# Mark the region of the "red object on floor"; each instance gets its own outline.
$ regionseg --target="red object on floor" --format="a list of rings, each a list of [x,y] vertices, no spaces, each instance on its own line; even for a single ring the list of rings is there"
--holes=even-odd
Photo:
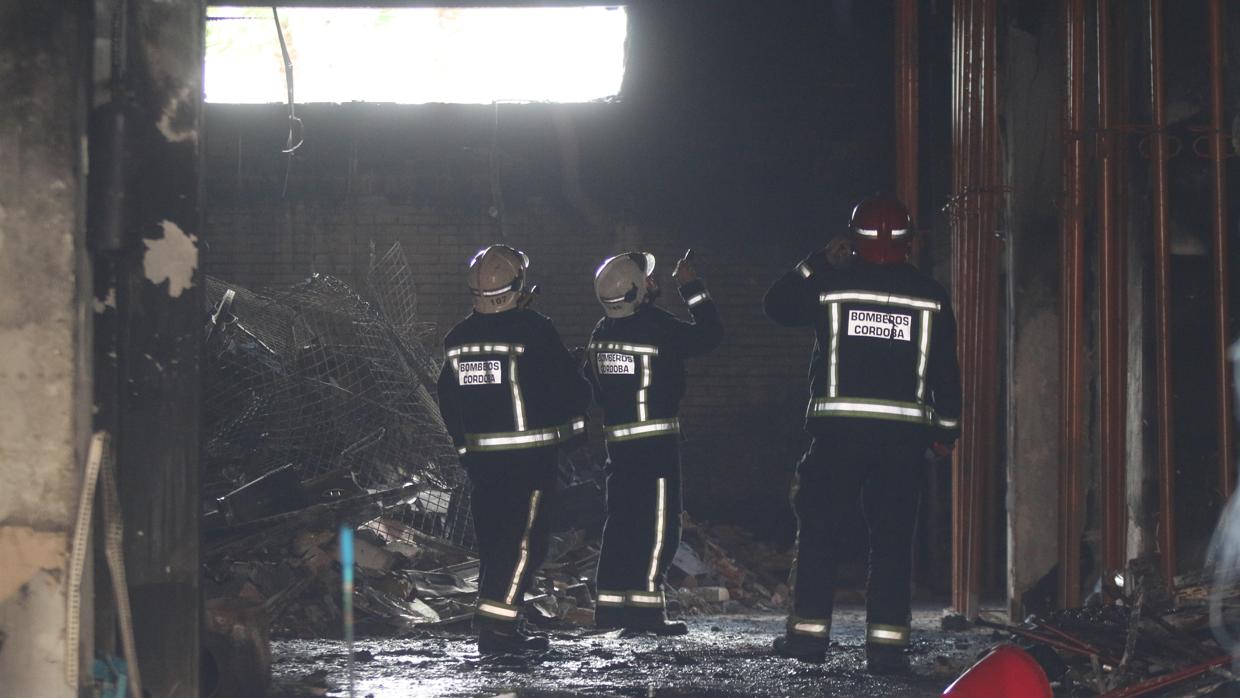
[[[1053,693],[1048,679],[1043,669],[1031,655],[1014,645],[999,645],[965,672],[942,693],[943,698],[1053,698]]]

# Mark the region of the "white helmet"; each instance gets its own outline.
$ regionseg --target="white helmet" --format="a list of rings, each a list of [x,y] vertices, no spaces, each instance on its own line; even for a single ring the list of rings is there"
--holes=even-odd
[[[605,311],[606,317],[621,318],[634,314],[639,306],[645,302],[649,294],[647,279],[654,272],[656,260],[652,254],[643,252],[628,252],[606,259],[597,270],[595,276],[595,286],[596,294]]]
[[[471,291],[474,297],[474,308],[478,313],[494,314],[518,307],[524,287],[525,271],[529,265],[529,259],[525,253],[507,245],[492,245],[479,251],[470,261],[468,278]]]

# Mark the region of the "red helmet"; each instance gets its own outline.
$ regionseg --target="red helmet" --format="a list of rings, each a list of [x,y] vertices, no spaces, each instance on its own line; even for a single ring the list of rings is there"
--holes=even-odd
[[[876,195],[860,202],[853,210],[850,222],[850,237],[859,256],[868,261],[879,264],[893,264],[907,261],[914,232],[909,212],[899,200],[890,195]]]

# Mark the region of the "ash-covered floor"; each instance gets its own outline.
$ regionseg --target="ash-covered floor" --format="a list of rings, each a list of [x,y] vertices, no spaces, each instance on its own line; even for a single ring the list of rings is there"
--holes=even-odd
[[[936,696],[988,647],[1001,640],[986,629],[947,633],[939,629],[941,607],[916,609],[913,622],[912,675],[901,677],[875,677],[864,672],[864,610],[860,607],[846,607],[835,611],[832,650],[825,664],[813,665],[771,655],[770,640],[782,631],[784,617],[771,615],[689,617],[690,635],[677,638],[621,637],[619,631],[604,633],[582,629],[551,632],[552,648],[539,659],[480,658],[470,637],[435,630],[405,639],[362,640],[356,644],[356,695],[389,698],[400,696],[549,696],[572,695],[605,696],[866,696],[881,697]],[[285,640],[273,643],[273,697],[288,698],[316,695],[348,696],[346,655],[341,641]]]

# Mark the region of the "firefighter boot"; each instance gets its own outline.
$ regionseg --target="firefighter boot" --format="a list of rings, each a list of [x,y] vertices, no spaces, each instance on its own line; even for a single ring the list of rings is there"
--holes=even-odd
[[[629,608],[628,616],[624,622],[624,627],[627,632],[634,633],[654,634],[660,636],[682,636],[688,633],[687,625],[682,622],[669,622],[666,618],[665,608]]]
[[[781,656],[796,659],[803,662],[818,663],[824,662],[827,648],[827,641],[808,637],[800,635],[790,634],[775,638],[773,645],[774,652]]]
[[[621,607],[596,605],[594,616],[594,624],[596,629],[605,630],[612,630],[621,628],[626,626],[627,616],[625,607]]]
[[[866,646],[867,672],[875,675],[898,674],[906,674],[910,672],[910,666],[908,657],[903,646],[898,646],[869,643]]]
[[[508,628],[483,628],[479,630],[478,639],[478,650],[480,654],[489,655],[517,654],[527,652],[535,652],[547,650],[549,646],[549,641],[546,637],[527,634],[518,627]]]
[[[677,621],[668,621],[660,619],[642,619],[627,623],[624,627],[626,631],[634,633],[646,633],[661,636],[682,636],[688,634],[688,628],[686,623]]]

